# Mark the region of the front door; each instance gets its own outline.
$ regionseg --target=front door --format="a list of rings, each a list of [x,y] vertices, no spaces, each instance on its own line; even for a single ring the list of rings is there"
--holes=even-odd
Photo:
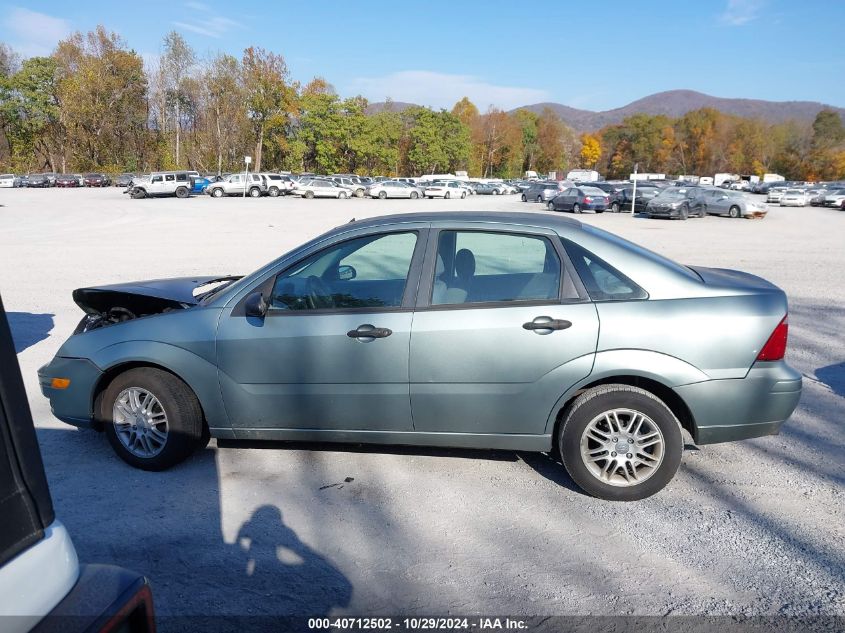
[[[411,401],[415,430],[431,432],[498,434],[542,434],[556,401],[569,387],[590,373],[597,344],[598,320],[596,309],[576,287],[574,273],[562,264],[565,259],[557,235],[520,228],[515,233],[465,230],[443,230],[431,242],[424,281],[411,335]]]
[[[349,239],[312,254],[267,281],[269,312],[262,318],[244,316],[238,304],[223,314],[218,328],[217,349],[220,384],[226,409],[235,431],[250,429],[263,430],[298,429],[323,430],[411,430],[408,372],[413,293],[416,284],[407,282],[420,232],[405,230]]]

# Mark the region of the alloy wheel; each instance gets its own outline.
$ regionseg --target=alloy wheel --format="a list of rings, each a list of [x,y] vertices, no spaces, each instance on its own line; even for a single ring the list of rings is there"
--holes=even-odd
[[[146,458],[154,457],[162,451],[168,439],[168,424],[167,415],[157,397],[145,389],[138,387],[129,387],[120,392],[113,405],[113,423],[117,437],[127,450],[137,457]]]

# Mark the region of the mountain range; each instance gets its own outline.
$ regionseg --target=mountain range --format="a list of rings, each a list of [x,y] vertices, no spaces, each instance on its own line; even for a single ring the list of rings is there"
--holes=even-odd
[[[663,114],[674,118],[704,107],[714,108],[724,113],[743,117],[763,119],[772,123],[777,123],[792,120],[811,123],[820,110],[827,108],[838,112],[845,122],[845,109],[816,102],[802,101],[779,102],[753,99],[721,98],[690,90],[673,90],[653,94],[618,108],[602,111],[595,111],[573,108],[564,104],[548,102],[526,105],[521,107],[539,114],[546,106],[554,111],[564,122],[578,132],[592,131],[620,122],[626,117],[639,113],[654,115]],[[387,105],[384,101],[368,105],[368,114],[384,110]],[[391,102],[391,108],[400,111],[415,104],[401,102]]]

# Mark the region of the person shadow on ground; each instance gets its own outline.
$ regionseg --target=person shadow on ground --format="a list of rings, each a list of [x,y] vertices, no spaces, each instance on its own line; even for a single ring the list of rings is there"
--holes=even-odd
[[[348,606],[352,593],[352,585],[343,573],[324,557],[302,542],[294,531],[284,524],[281,511],[273,505],[264,505],[256,509],[251,518],[241,526],[234,545],[240,548],[246,560],[243,571],[252,592],[262,592],[272,597],[272,609],[275,613],[292,615],[326,616],[334,609]]]

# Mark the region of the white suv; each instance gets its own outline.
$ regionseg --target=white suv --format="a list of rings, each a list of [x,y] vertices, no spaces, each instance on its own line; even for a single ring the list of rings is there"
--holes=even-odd
[[[153,172],[148,176],[133,182],[128,191],[132,198],[138,199],[148,197],[175,196],[181,198],[189,198],[193,185],[193,177],[189,172],[183,171],[175,172]]]
[[[251,197],[255,198],[259,197],[268,191],[268,187],[261,174],[252,173],[247,175],[239,173],[230,175],[221,181],[209,184],[206,189],[206,193],[211,196],[217,198],[230,195],[244,195],[244,190]]]

